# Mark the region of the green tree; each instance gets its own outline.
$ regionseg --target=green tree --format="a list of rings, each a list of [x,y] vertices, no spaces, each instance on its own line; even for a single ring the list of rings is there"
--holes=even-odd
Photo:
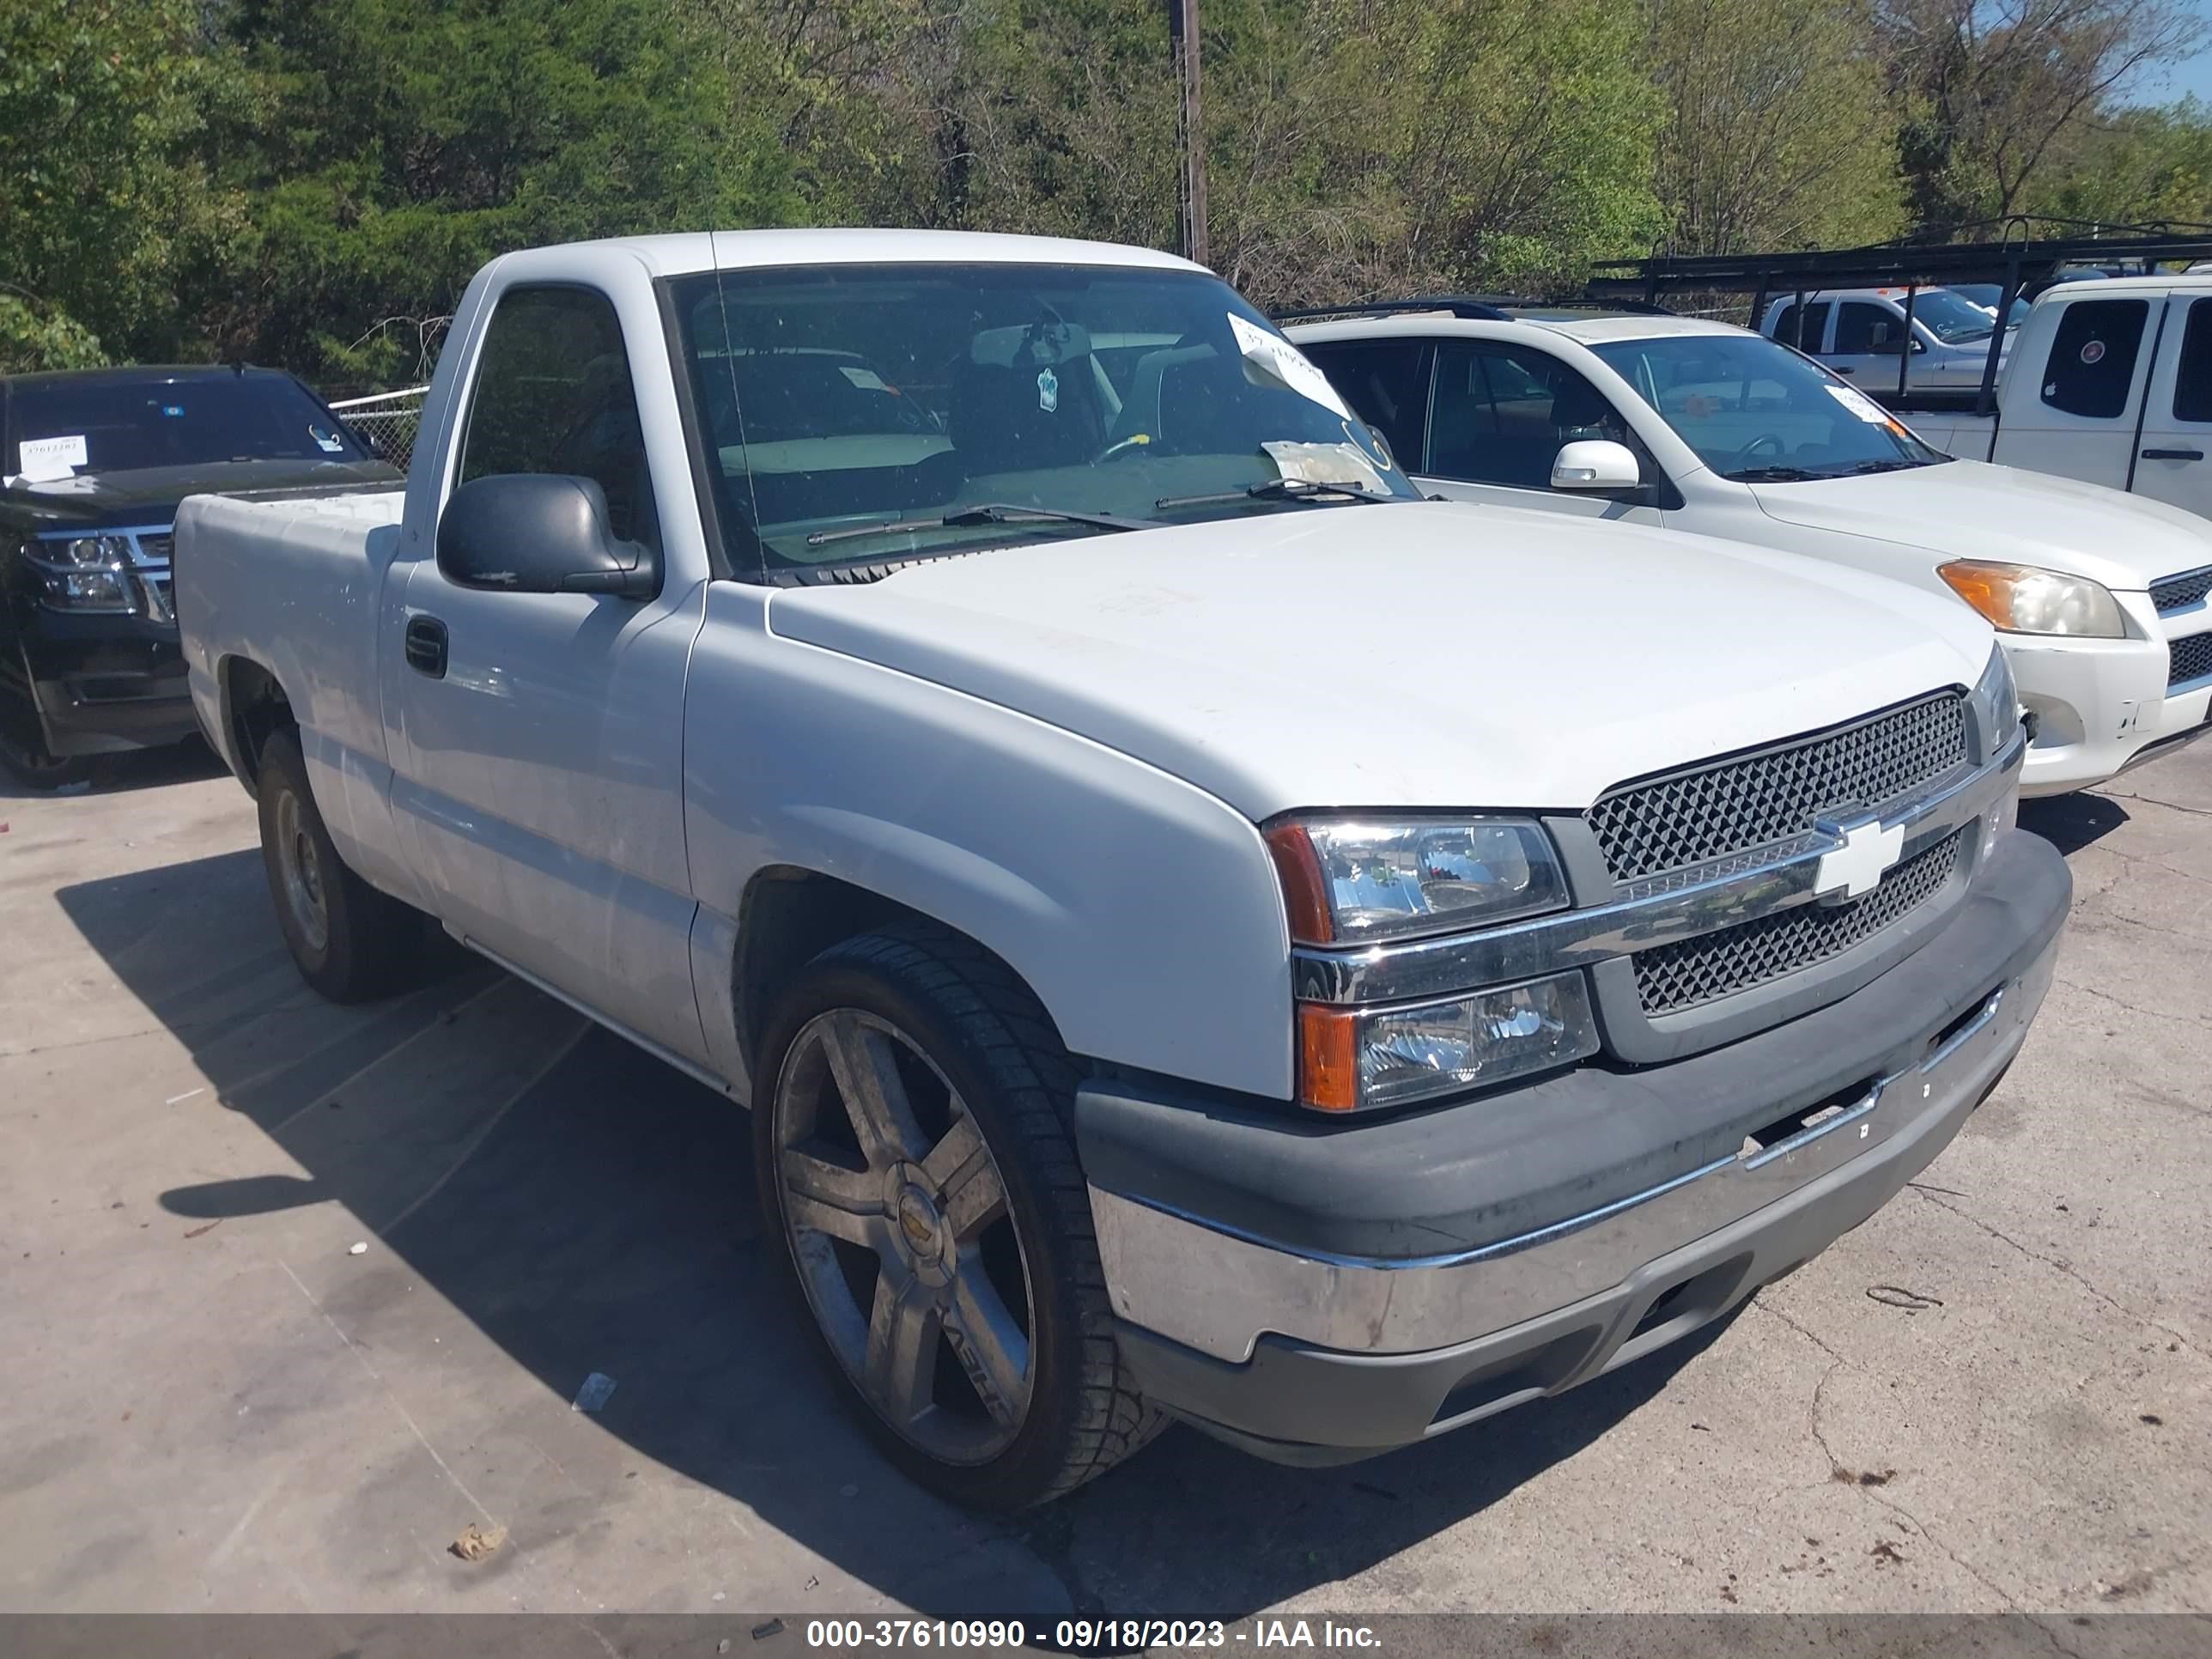
[[[1905,228],[1897,154],[1899,118],[1886,106],[1881,65],[1873,55],[1859,0],[1807,0],[1778,8],[1764,0],[1646,0],[1650,62],[1669,107],[1658,161],[1658,189],[1671,217],[1670,243],[1683,253],[1744,252],[1760,249],[1859,245],[1891,238]]]
[[[1938,234],[2027,210],[2070,152],[2077,154],[2113,115],[2125,89],[2146,72],[2187,56],[2203,38],[2204,25],[2189,0],[1872,0],[1875,39],[1887,60],[1893,101],[1907,116],[1899,146],[1915,220]]]
[[[355,0],[337,8],[301,0],[242,0],[224,19],[252,73],[258,100],[223,146],[238,159],[229,177],[251,194],[253,212],[212,304],[214,329],[228,343],[304,369],[372,381],[416,374],[426,324],[451,312],[472,272],[497,252],[534,244],[630,233],[791,222],[802,211],[791,160],[775,131],[773,110],[680,15],[652,0]]]
[[[1656,137],[1665,107],[1644,61],[1646,42],[1635,9],[1602,0],[1337,0],[1346,49],[1335,65],[1345,79],[1346,142],[1368,144],[1370,161],[1349,173],[1393,193],[1402,204],[1399,236],[1379,248],[1370,286],[1453,282],[1539,288],[1577,283],[1593,259],[1642,251],[1658,235],[1664,216],[1653,189]]]
[[[212,190],[194,151],[211,103],[224,92],[226,59],[209,48],[193,0],[10,0],[0,8],[0,370],[94,363],[105,356],[179,349],[178,280],[234,222],[236,204]]]

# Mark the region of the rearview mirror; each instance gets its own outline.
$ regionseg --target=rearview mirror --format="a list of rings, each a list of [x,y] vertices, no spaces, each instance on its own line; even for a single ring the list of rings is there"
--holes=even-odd
[[[1634,490],[1642,484],[1640,465],[1635,453],[1622,443],[1608,441],[1581,441],[1566,443],[1557,453],[1551,473],[1551,486],[1553,489],[1599,493]]]
[[[460,586],[523,592],[605,593],[637,600],[653,596],[660,585],[658,557],[650,549],[612,536],[603,489],[595,480],[567,475],[514,474],[479,477],[455,489],[441,516],[436,536],[436,560],[441,573]]]

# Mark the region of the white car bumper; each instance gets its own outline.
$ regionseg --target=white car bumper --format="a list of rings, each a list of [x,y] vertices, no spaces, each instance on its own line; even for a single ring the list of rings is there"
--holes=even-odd
[[[2112,776],[2155,748],[2163,749],[2203,733],[2212,714],[2212,674],[2183,674],[2203,647],[2181,642],[2212,631],[2212,611],[2200,606],[2190,612],[2160,615],[2142,593],[2116,594],[2139,636],[2121,640],[2091,640],[2002,635],[2023,704],[2034,722],[2034,737],[2022,771],[2023,797],[2051,795],[2087,787]]]

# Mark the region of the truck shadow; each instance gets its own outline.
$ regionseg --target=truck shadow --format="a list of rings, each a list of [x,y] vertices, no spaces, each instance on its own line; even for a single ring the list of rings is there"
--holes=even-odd
[[[60,794],[122,793],[224,775],[224,763],[204,742],[195,737],[178,744],[100,757],[93,761],[89,780],[64,790]],[[38,800],[55,798],[58,792],[25,785],[0,770],[0,799]]]
[[[1339,1469],[1301,1472],[1258,1463],[1179,1426],[1127,1466],[1053,1509],[1007,1522],[981,1522],[951,1510],[897,1477],[840,1408],[762,1248],[743,1111],[501,973],[468,960],[409,996],[362,1009],[331,1009],[301,988],[281,945],[256,852],[244,851],[61,889],[58,902],[125,986],[185,1042],[224,1107],[247,1117],[305,1172],[173,1185],[159,1202],[180,1218],[243,1218],[337,1202],[540,1384],[559,1411],[594,1370],[619,1379],[597,1426],[684,1479],[714,1490],[884,1595],[934,1615],[1033,1616],[1176,1609],[1236,1618],[1357,1572],[1462,1522],[1588,1444],[1653,1397],[1719,1328],[1580,1389],[1410,1452]],[[556,1036],[513,1068],[511,1087],[427,1083],[497,1045],[491,1020],[536,1022]],[[611,1522],[626,1475],[613,1466],[584,1516],[546,1516],[538,1542]],[[339,1323],[422,1316],[330,1304]],[[967,1574],[945,1572],[948,1544],[975,1543]],[[371,1329],[386,1346],[406,1342],[404,1329]]]
[[[2085,792],[2024,800],[2019,805],[2018,824],[2051,842],[2066,856],[2103,838],[2130,821],[2130,815],[2118,801],[2103,795]]]

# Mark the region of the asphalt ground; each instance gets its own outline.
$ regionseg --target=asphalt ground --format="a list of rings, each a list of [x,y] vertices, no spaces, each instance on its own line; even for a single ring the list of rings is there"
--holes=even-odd
[[[1332,1472],[1273,1468],[1180,1429],[1067,1503],[1009,1522],[942,1506],[894,1474],[836,1407],[763,1265],[741,1113],[538,994],[459,954],[425,989],[364,1010],[325,1006],[295,977],[270,910],[250,801],[201,751],[139,759],[87,793],[0,801],[0,1610],[720,1612],[1129,1613],[1237,1620],[1269,1611],[2203,1611],[2212,1607],[2212,742],[2023,816],[2068,854],[2077,888],[2056,988],[2003,1086],[1922,1178],[1869,1223],[1717,1330],[1594,1383],[1423,1448]],[[474,1562],[450,1547],[471,1526],[505,1541]],[[593,1372],[615,1382],[596,1413],[571,1405]]]

